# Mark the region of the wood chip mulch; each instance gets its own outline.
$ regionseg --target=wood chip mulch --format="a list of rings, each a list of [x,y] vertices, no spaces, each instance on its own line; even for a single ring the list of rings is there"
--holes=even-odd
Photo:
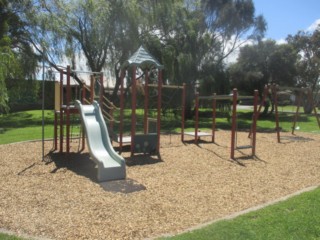
[[[96,169],[93,161],[89,160],[87,149],[81,153],[76,153],[78,145],[74,143],[71,154],[51,153],[52,141],[45,141],[45,161],[42,161],[42,141],[0,145],[0,227],[17,233],[52,239],[140,239],[169,234],[175,234],[189,228],[284,196],[309,186],[320,185],[320,134],[297,133],[296,137],[284,132],[282,142],[277,144],[276,133],[257,133],[257,155],[255,159],[247,157],[251,150],[236,151],[236,161],[230,160],[230,132],[218,131],[216,135],[216,143],[206,142],[204,137],[197,146],[186,136],[187,142],[181,143],[179,135],[161,136],[161,156],[138,156],[130,157],[128,152],[122,153],[127,162],[127,180],[99,184],[96,180]],[[238,142],[247,145],[249,141],[246,133],[238,133]]]

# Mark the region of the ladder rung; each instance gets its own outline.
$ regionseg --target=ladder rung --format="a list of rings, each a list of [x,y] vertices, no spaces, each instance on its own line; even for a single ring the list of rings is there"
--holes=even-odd
[[[245,146],[239,146],[235,148],[237,149],[248,149],[253,147],[250,145],[243,145]]]

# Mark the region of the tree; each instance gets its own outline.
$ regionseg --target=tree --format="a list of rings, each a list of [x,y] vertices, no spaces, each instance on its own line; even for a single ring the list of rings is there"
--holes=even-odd
[[[296,57],[296,53],[290,44],[284,44],[278,45],[275,41],[271,40],[262,41],[255,45],[247,45],[241,48],[240,49],[239,55],[236,63],[230,66],[230,75],[233,86],[244,92],[246,94],[252,93],[253,89],[257,89],[261,92],[266,84],[270,84],[273,83],[284,86],[295,86],[294,77],[296,74],[295,67]]]
[[[222,1],[202,0],[201,4],[206,17],[206,23],[214,41],[214,51],[217,52],[212,55],[213,59],[219,62],[223,61],[226,58],[235,50],[250,40],[259,41],[263,38],[267,23],[262,15],[255,16],[255,9],[252,0],[226,0]]]
[[[294,36],[290,35],[288,36],[287,40],[296,50],[298,58],[297,65],[296,63],[297,71],[296,84],[300,87],[311,87],[314,91],[317,86],[319,81],[320,73],[320,24],[318,29],[311,33],[304,32],[300,31]]]
[[[12,82],[18,82],[34,75],[37,62],[35,58],[33,58],[32,50],[29,44],[25,40],[24,24],[19,17],[13,6],[16,2],[15,1],[8,3],[8,1],[2,0],[0,3],[0,15],[1,19],[0,26],[0,90],[0,112],[7,112],[9,108],[8,104],[11,97],[7,90],[7,85]]]
[[[287,40],[296,50],[298,59],[296,63],[297,75],[295,79],[297,87],[310,87],[314,91],[318,92],[320,77],[320,24],[317,29],[312,33],[310,33],[299,31],[295,36],[289,35]],[[311,103],[307,101],[304,101],[304,109],[305,113],[311,113],[312,109]]]
[[[108,1],[100,0],[95,1],[89,0],[45,0],[41,1],[33,0],[25,0],[20,4],[21,16],[28,25],[27,30],[29,34],[28,40],[37,51],[38,57],[44,57],[50,66],[58,70],[59,68],[58,64],[67,59],[73,69],[79,69],[79,64],[76,59],[82,58],[86,60],[86,64],[89,69],[94,72],[99,72],[114,65],[115,75],[118,81],[114,93],[115,97],[119,83],[119,63],[123,62],[130,53],[137,48],[138,44],[136,43],[139,38],[139,11],[136,10],[140,5],[134,0],[128,1],[120,0],[112,0]],[[72,75],[81,85],[82,83],[74,72]]]
[[[261,95],[266,84],[277,84],[281,86],[295,86],[294,78],[296,74],[295,64],[296,60],[296,53],[290,44],[284,44],[278,45],[274,40],[268,40],[266,41],[262,41],[255,45],[247,45],[241,48],[237,61],[229,67],[230,77],[233,87],[238,88],[243,94],[252,94],[253,90],[257,89]],[[264,112],[267,113],[269,105],[267,105]],[[273,103],[272,105],[271,112],[273,111]]]
[[[25,0],[22,7],[21,16],[28,24],[29,40],[41,55],[45,55],[49,63],[55,67],[60,57],[67,56],[72,59],[73,67],[76,67],[75,56],[83,54],[87,61],[88,67],[93,71],[100,71],[105,67],[114,66],[115,76],[119,79],[119,65],[141,44],[146,45],[150,52],[165,65],[164,77],[174,83],[187,82],[191,88],[199,77],[203,66],[210,62],[221,65],[216,69],[223,67],[222,60],[240,44],[238,40],[244,36],[248,39],[257,39],[261,37],[265,28],[265,22],[261,16],[255,17],[252,1],[227,1],[215,8],[204,8],[213,1],[187,1],[183,0],[173,1],[141,0],[112,0],[108,1],[100,0],[95,1],[89,0],[44,0],[40,1],[32,0]],[[117,94],[118,80],[113,96]],[[233,16],[237,16],[236,21]]]

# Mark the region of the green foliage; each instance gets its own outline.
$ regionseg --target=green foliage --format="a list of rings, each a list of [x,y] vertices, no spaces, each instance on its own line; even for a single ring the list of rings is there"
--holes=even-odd
[[[28,79],[30,80],[20,79],[14,79],[16,80],[11,80],[7,82],[8,93],[10,100],[10,104],[26,104],[35,103],[39,101],[40,82],[36,80]]]
[[[213,239],[231,239],[247,239],[245,240],[255,239],[320,239],[320,210],[319,206],[320,202],[320,190],[318,187],[316,190],[299,195],[288,200],[265,208],[260,210],[249,213],[231,220],[220,221],[204,228],[170,238],[162,238],[165,239],[178,239],[182,240],[193,239]]]
[[[8,105],[10,101],[10,93],[7,88],[8,83],[21,79],[32,76],[33,73],[36,66],[36,62],[30,46],[25,40],[24,24],[20,19],[13,7],[18,2],[16,1],[10,2],[10,6],[7,1],[0,1],[0,15],[1,19],[0,28],[0,94],[0,113],[7,112],[9,109]]]
[[[281,86],[295,86],[294,77],[296,73],[295,65],[297,57],[296,56],[296,51],[288,44],[277,45],[275,41],[269,40],[257,43],[256,45],[248,45],[240,48],[240,52],[236,63],[230,66],[229,71],[231,80],[233,86],[238,88],[241,91],[247,94],[251,93],[254,89],[258,89],[262,94],[264,85],[271,83],[275,83]]]
[[[24,2],[21,15],[29,24],[29,30],[31,34],[29,40],[42,55],[45,49],[48,61],[53,62],[54,57],[66,55],[71,60],[73,67],[77,68],[76,56],[83,54],[86,58],[87,64],[92,71],[101,71],[104,67],[114,65],[115,73],[117,77],[117,84],[113,96],[116,96],[119,80],[119,66],[125,60],[141,45],[145,45],[154,56],[165,65],[164,79],[169,79],[172,84],[186,82],[192,86],[199,77],[203,64],[210,62],[221,64],[224,58],[230,54],[239,44],[227,44],[231,41],[237,43],[240,38],[250,35],[250,39],[261,35],[265,29],[265,24],[262,17],[254,15],[254,9],[252,1],[228,1],[214,9],[204,7],[211,1],[150,1],[146,0],[140,1],[133,0],[129,1],[89,1],[85,0],[75,1],[59,0],[55,1],[47,0],[41,2],[30,0]],[[207,18],[219,12],[218,17],[208,22]],[[232,47],[227,50],[227,45]]]
[[[296,62],[297,74],[296,81],[298,86],[303,87],[310,87],[314,90],[316,90],[320,75],[319,65],[320,63],[320,51],[319,53],[320,45],[320,30],[319,28],[312,33],[300,32],[293,36],[289,35],[287,39],[288,41],[293,47],[297,51],[298,59],[297,64]]]
[[[10,73],[14,68],[15,70],[16,63],[13,52],[11,50],[9,46],[1,46],[0,49],[0,114],[5,113],[9,111],[9,107],[8,105],[9,101],[9,97],[7,88],[6,81],[11,75]],[[3,37],[6,38],[8,37]]]

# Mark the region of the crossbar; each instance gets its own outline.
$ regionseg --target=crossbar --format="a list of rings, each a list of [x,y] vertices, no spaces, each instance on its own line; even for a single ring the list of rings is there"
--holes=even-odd
[[[173,85],[162,85],[162,88],[166,88],[177,89],[183,89],[183,86]],[[158,87],[158,84],[149,84],[146,86],[151,87]]]
[[[244,146],[239,146],[235,148],[237,149],[251,149],[252,147],[252,145],[242,145]]]
[[[87,71],[75,70],[71,70],[71,73],[88,74],[103,74],[103,72],[95,72]]]
[[[212,96],[199,96],[199,100],[215,100],[213,99],[218,100],[231,100],[233,99],[233,95],[214,95]],[[250,99],[254,99],[254,97],[252,96],[237,96],[237,100]]]

